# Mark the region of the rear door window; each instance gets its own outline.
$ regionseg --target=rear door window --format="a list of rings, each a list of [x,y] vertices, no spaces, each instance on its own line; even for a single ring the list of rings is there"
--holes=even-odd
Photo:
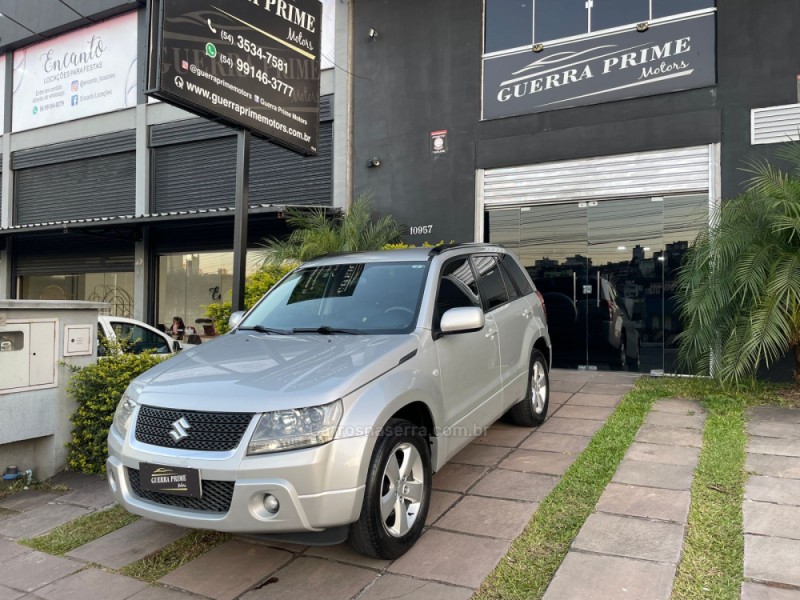
[[[499,255],[476,255],[471,258],[478,275],[478,287],[484,302],[485,311],[488,312],[506,303],[519,297],[511,282],[507,281],[500,266]]]
[[[508,278],[510,278],[516,287],[520,294],[524,296],[532,293],[533,289],[519,264],[512,256],[506,254],[501,256],[501,264]]]

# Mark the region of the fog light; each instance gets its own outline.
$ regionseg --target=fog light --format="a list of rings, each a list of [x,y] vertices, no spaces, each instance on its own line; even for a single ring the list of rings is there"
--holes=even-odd
[[[280,508],[280,504],[277,498],[270,494],[266,494],[264,498],[264,506],[267,511],[272,514],[276,514]]]

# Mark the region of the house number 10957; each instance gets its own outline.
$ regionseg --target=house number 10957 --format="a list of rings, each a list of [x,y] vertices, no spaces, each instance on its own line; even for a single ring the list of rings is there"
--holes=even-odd
[[[410,235],[426,235],[432,233],[433,225],[421,225],[419,226],[411,226],[409,230]]]

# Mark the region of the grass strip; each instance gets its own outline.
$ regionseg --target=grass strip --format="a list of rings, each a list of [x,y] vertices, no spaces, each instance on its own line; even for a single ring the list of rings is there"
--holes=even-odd
[[[54,555],[59,556],[114,531],[139,519],[139,517],[128,512],[118,505],[106,510],[85,515],[55,528],[45,535],[33,538],[25,539],[18,541],[24,545]]]
[[[707,396],[704,400],[707,416],[699,462],[693,481],[687,531],[682,557],[673,586],[672,600],[692,599],[739,600],[743,575],[744,548],[742,506],[746,477],[745,466],[747,434],[745,428],[744,410],[747,399],[737,394]]]
[[[568,470],[554,489],[541,504],[524,531],[512,544],[508,553],[484,582],[474,597],[481,600],[500,599],[541,599],[572,543],[611,479],[655,400],[670,395],[670,387],[664,379],[643,379],[638,380],[636,387],[625,396],[617,408]]]
[[[202,530],[194,530],[158,551],[142,559],[124,567],[119,571],[124,575],[130,576],[153,584],[167,574],[230,539],[231,534]]]

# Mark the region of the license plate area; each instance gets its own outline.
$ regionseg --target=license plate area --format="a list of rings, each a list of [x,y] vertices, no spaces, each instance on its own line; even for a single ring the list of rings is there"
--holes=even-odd
[[[150,463],[140,463],[140,485],[143,490],[187,497],[198,498],[202,497],[202,488],[199,470],[190,468],[169,466]]]

